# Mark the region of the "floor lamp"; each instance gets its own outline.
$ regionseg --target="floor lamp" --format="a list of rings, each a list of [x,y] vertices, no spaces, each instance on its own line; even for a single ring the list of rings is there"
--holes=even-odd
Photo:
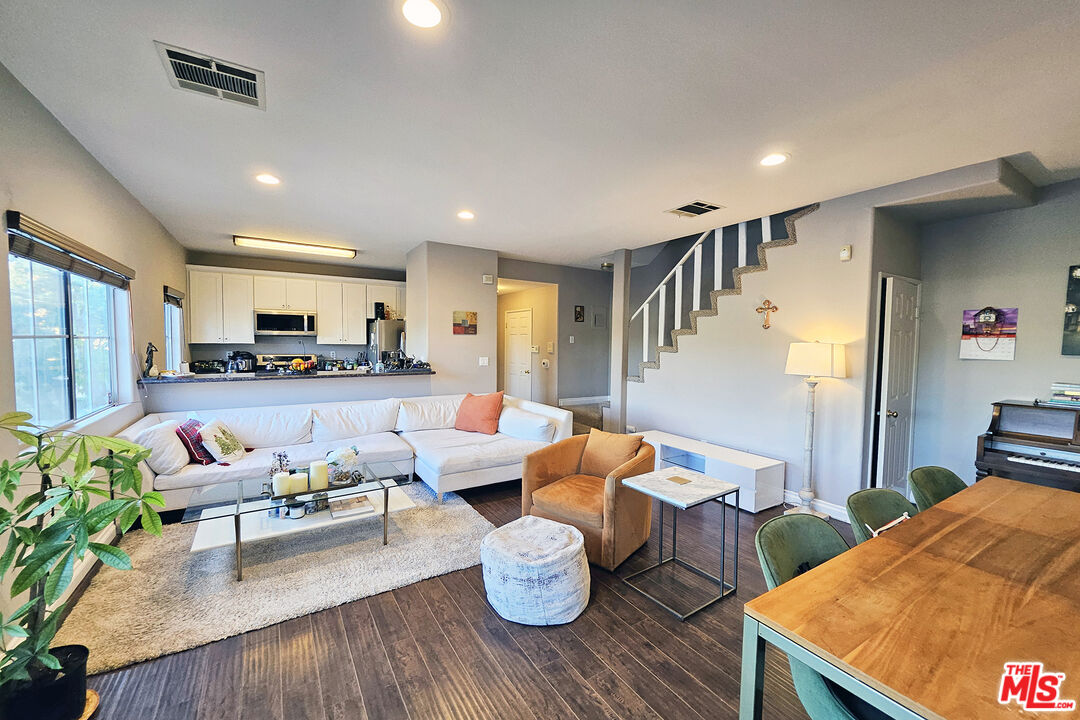
[[[805,376],[807,387],[804,457],[802,485],[799,491],[800,505],[787,511],[786,514],[798,513],[811,514],[827,519],[828,514],[812,509],[812,503],[814,499],[813,482],[813,454],[816,387],[820,378],[825,377],[846,378],[846,363],[844,345],[814,342],[798,342],[790,344],[786,363],[785,374]]]

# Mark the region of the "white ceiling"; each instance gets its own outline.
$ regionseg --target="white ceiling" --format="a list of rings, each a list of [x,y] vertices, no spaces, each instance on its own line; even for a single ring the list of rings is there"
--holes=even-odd
[[[427,239],[499,250],[507,255],[558,263],[588,263],[618,247],[637,247],[828,198],[1001,156],[1026,152],[1045,167],[1044,181],[1080,175],[1080,4],[1073,0],[892,1],[849,0],[725,2],[607,0],[571,1],[448,0],[450,23],[431,32],[404,23],[393,0],[253,0],[162,2],[143,0],[5,0],[0,7],[0,60],[186,247],[233,252],[232,233],[357,247],[356,265],[404,267],[404,252]],[[266,71],[266,112],[173,90],[151,41],[156,39]],[[662,211],[699,198],[728,208],[697,219],[679,220]],[[790,152],[787,165],[762,169],[756,160],[769,151]],[[251,177],[267,170],[284,179],[276,189],[257,185]],[[465,206],[477,212],[472,224],[454,217]]]

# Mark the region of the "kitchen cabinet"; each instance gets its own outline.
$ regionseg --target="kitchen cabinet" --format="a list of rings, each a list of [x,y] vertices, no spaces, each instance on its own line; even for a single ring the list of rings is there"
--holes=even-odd
[[[189,294],[187,316],[189,342],[199,344],[250,344],[254,342],[254,317],[253,276],[228,273],[220,273],[191,270],[189,274]]]
[[[251,344],[255,341],[254,330],[253,275],[222,274],[222,342],[233,344]]]
[[[274,276],[263,276],[255,275],[254,280],[254,300],[255,308],[261,310],[294,310],[298,312],[317,312],[317,284],[315,280]]]
[[[375,319],[375,302],[381,302],[388,307],[393,308],[396,318],[405,318],[404,297],[404,287],[388,285],[367,285],[367,318]]]
[[[343,344],[366,345],[367,341],[366,312],[367,287],[362,284],[319,281],[316,285],[318,344]]]
[[[222,291],[222,274],[191,270],[189,274],[188,285],[189,299],[187,311],[187,322],[189,343],[222,343],[223,334]]]

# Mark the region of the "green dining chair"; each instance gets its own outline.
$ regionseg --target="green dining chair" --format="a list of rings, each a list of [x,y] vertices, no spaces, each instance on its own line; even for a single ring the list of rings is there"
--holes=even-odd
[[[876,530],[907,513],[912,517],[917,513],[916,507],[901,494],[895,490],[883,488],[870,488],[855,492],[847,498],[846,505],[850,523],[857,543],[865,542],[873,536],[868,526]]]
[[[767,521],[759,528],[755,536],[755,546],[767,586],[770,590],[800,574],[819,565],[848,550],[848,544],[836,529],[823,519],[807,514],[780,515]],[[811,720],[884,720],[887,716],[847,691],[826,679],[806,665],[788,656],[792,677],[797,694]]]
[[[914,469],[909,473],[909,482],[918,510],[922,511],[966,488],[966,483],[953,472],[945,468],[937,466],[927,466]]]

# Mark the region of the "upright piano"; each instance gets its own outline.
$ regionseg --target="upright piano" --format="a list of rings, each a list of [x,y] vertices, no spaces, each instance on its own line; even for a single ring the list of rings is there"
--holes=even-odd
[[[976,460],[977,480],[990,475],[1080,492],[1080,407],[1070,407],[1037,401],[1002,401],[993,403],[993,415],[987,432],[978,438]]]

